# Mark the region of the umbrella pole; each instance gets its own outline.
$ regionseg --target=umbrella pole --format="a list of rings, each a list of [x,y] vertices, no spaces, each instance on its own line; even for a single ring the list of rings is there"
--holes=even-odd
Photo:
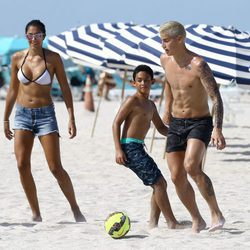
[[[124,98],[125,89],[125,85],[127,78],[127,69],[125,69],[124,73],[123,82],[122,80],[122,85],[121,100],[121,104],[123,102]]]
[[[162,103],[164,91],[164,86],[165,86],[163,82],[162,86],[162,90],[159,103],[158,108],[158,113],[160,113],[160,111]],[[156,127],[154,126],[153,132],[151,140],[150,150],[150,154],[152,151],[154,142],[156,130]]]
[[[99,99],[97,108],[94,121],[91,133],[91,138],[93,138],[94,134],[95,127],[96,125],[97,119],[99,112],[100,106],[103,96],[103,92],[102,90],[99,98]]]

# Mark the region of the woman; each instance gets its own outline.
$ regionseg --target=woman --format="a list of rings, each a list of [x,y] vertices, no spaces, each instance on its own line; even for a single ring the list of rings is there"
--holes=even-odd
[[[21,182],[32,211],[34,221],[42,221],[37,195],[35,183],[31,171],[31,153],[35,135],[37,135],[43,148],[50,170],[57,180],[62,191],[66,197],[70,204],[74,217],[77,222],[86,221],[80,210],[76,201],[73,187],[69,176],[62,166],[61,162],[59,144],[59,132],[55,115],[54,107],[50,93],[52,80],[54,75],[56,76],[60,85],[69,116],[68,130],[71,138],[76,137],[76,130],[72,98],[61,59],[59,55],[42,47],[43,41],[46,35],[45,25],[38,20],[33,20],[26,25],[25,31],[27,39],[29,43],[29,49],[15,53],[12,57],[11,78],[9,90],[6,99],[6,103],[4,117],[4,132],[6,137],[10,140],[14,137],[14,145],[16,158]],[[9,118],[15,103],[17,101],[14,123],[15,136],[10,129]]]

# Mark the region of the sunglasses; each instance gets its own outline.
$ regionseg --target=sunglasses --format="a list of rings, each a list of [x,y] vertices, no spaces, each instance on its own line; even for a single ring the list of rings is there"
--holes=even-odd
[[[34,39],[36,40],[40,40],[44,38],[44,33],[39,32],[41,33],[31,34],[26,34],[26,38],[30,41]]]

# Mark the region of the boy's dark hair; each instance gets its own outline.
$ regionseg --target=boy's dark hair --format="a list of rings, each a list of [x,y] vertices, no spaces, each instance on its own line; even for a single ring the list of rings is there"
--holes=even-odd
[[[139,72],[143,71],[147,73],[151,76],[151,79],[155,78],[154,77],[153,71],[149,66],[145,65],[140,65],[136,67],[133,72],[133,80],[135,81],[136,76]]]
[[[25,28],[25,33],[27,33],[29,27],[31,26],[35,26],[41,29],[42,33],[44,33],[46,36],[46,32],[45,25],[39,20],[32,20],[28,23],[27,24]]]

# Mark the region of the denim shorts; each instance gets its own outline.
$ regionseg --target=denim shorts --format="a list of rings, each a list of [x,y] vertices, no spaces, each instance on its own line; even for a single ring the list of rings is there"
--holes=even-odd
[[[187,140],[192,138],[201,140],[205,145],[207,147],[210,141],[213,128],[213,123],[212,118],[210,115],[209,117],[199,118],[189,118],[185,119],[181,118],[172,118],[169,128],[167,137],[167,141],[166,152],[185,151],[187,146]]]
[[[161,171],[159,169],[154,161],[146,152],[144,148],[144,144],[136,142],[130,142],[128,143],[122,143],[121,146],[126,156],[127,160],[125,166],[129,168],[143,181],[144,185],[151,185],[149,186],[156,184],[158,180],[162,175]]]
[[[52,103],[51,105],[42,107],[40,108],[30,108],[22,107],[22,106],[18,104],[16,105],[16,109],[14,121],[14,125],[13,129],[16,130],[26,130],[30,131],[34,133],[34,135],[41,136],[49,134],[55,132],[59,133],[57,122],[55,115],[54,104]]]

